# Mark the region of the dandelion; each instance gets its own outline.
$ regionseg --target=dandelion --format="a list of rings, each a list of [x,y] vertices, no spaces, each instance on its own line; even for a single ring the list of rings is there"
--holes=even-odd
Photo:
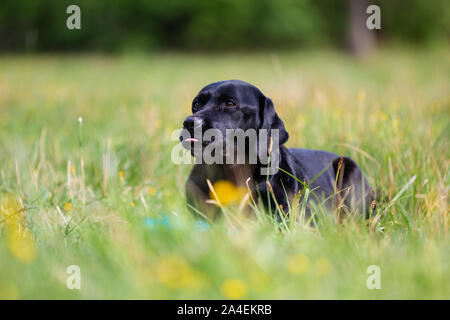
[[[22,208],[17,198],[10,194],[6,194],[2,196],[0,204],[0,218],[3,218],[7,226],[11,229],[15,230],[19,230],[22,218],[22,216],[20,213]]]
[[[148,192],[150,196],[154,196],[155,195],[157,190],[156,189],[155,187],[151,186],[148,187]]]
[[[135,203],[132,201],[131,200],[130,205],[131,207],[135,207]]]
[[[125,181],[124,180],[124,171],[119,171],[119,177],[121,182]]]
[[[72,211],[73,210],[73,206],[71,202],[66,202],[64,205],[64,210],[68,212]]]
[[[299,275],[306,272],[309,266],[309,259],[305,256],[301,254],[293,254],[288,260],[286,264],[287,269],[290,273],[295,275]]]
[[[235,279],[231,278],[233,279],[228,279],[224,281],[221,287],[221,290],[224,295],[225,296],[229,299],[241,299],[245,297],[247,293],[247,288],[246,284],[242,281],[238,279]]]
[[[226,180],[219,180],[213,184],[213,187],[215,194],[210,190],[209,198],[218,202],[223,205],[235,204],[240,202],[244,198],[247,193],[246,189],[242,187],[238,188],[232,183]]]
[[[319,258],[315,263],[315,267],[314,269],[317,275],[318,274],[320,276],[324,276],[330,273],[332,266],[329,260],[325,258]]]
[[[21,207],[18,200],[14,195],[8,194],[4,194],[0,199],[1,199],[0,206],[0,215],[1,215],[6,218],[20,211]]]
[[[7,245],[12,255],[19,261],[26,263],[33,261],[36,255],[36,249],[34,241],[30,233],[25,226],[24,218],[21,214],[22,208],[17,198],[13,195],[8,194],[2,196],[0,203],[0,216],[4,218],[8,229]]]

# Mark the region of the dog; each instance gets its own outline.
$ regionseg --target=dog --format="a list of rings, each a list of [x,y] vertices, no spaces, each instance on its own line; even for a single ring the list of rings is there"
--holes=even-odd
[[[262,174],[262,168],[268,168],[268,163],[262,163],[259,156],[256,162],[249,163],[247,150],[244,163],[198,163],[194,165],[186,184],[186,195],[189,206],[213,219],[216,219],[217,211],[210,198],[211,185],[220,180],[227,180],[235,185],[249,188],[253,197],[261,199],[265,207],[274,213],[278,208],[288,215],[291,202],[295,196],[307,188],[310,192],[307,202],[307,215],[310,211],[311,202],[320,203],[331,209],[344,208],[346,212],[358,212],[368,217],[370,207],[373,199],[370,186],[360,168],[352,159],[325,151],[285,147],[289,135],[283,122],[277,114],[272,100],[264,95],[257,87],[240,80],[229,80],[211,83],[202,89],[192,101],[192,114],[183,121],[183,133],[180,137],[181,144],[195,156],[194,150],[196,145],[200,151],[220,142],[222,146],[231,143],[224,138],[202,141],[193,137],[196,129],[203,133],[212,128],[226,137],[225,130],[264,130],[277,133],[277,171],[272,174]],[[264,145],[268,154],[273,153],[273,133],[252,142],[245,140],[245,146],[251,151],[256,146]],[[224,155],[218,155],[219,160]]]

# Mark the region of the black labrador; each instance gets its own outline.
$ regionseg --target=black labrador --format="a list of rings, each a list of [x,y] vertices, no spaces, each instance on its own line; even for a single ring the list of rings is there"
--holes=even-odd
[[[282,120],[277,115],[272,101],[253,85],[239,80],[217,81],[204,87],[192,101],[192,115],[186,118],[183,124],[184,132],[180,137],[181,144],[194,155],[195,146],[202,150],[214,143],[226,144],[225,138],[221,141],[211,139],[204,141],[194,138],[195,132],[199,127],[202,134],[209,129],[217,130],[226,136],[225,131],[230,129],[257,130],[263,129],[268,130],[277,129],[278,136],[277,161],[277,170],[272,174],[262,173],[261,167],[268,167],[270,162],[261,163],[258,156],[256,163],[249,163],[247,154],[245,162],[240,164],[226,163],[205,163],[195,164],[186,185],[188,204],[214,219],[216,212],[209,200],[210,190],[207,179],[213,184],[219,180],[228,180],[238,186],[249,186],[254,197],[260,197],[266,207],[272,209],[277,205],[286,213],[289,209],[289,202],[304,188],[309,188],[308,202],[313,201],[323,203],[330,208],[343,208],[347,211],[356,211],[368,216],[370,206],[372,202],[371,189],[366,179],[358,166],[352,159],[324,151],[295,148],[288,148],[284,146],[289,137]],[[268,142],[265,144],[268,155],[273,143],[269,132]],[[252,150],[252,142],[246,139],[245,144],[247,149]],[[265,145],[257,139],[256,144]]]

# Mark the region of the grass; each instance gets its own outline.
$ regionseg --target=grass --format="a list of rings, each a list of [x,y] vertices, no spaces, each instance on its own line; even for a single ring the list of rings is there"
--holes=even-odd
[[[450,298],[450,282],[448,221],[450,85],[450,61],[447,47],[422,50],[385,49],[365,60],[355,60],[340,53],[314,52],[289,52],[278,54],[236,54],[209,56],[176,54],[108,56],[0,56],[0,277],[0,298],[68,298],[149,298],[153,299],[202,298],[273,298],[302,299],[311,298],[398,299]],[[226,209],[228,218],[204,229],[185,208],[184,183],[190,170],[190,165],[176,165],[170,161],[172,148],[176,143],[170,136],[189,113],[191,100],[200,88],[209,82],[232,78],[242,79],[254,84],[272,99],[290,134],[287,145],[327,150],[352,157],[358,162],[379,195],[377,210],[367,222],[352,218],[339,225],[332,214],[324,215],[314,230],[289,218],[280,230],[273,220],[259,213],[257,219],[247,220]],[[81,290],[69,290],[66,285],[69,265],[79,265],[81,272]],[[366,285],[369,265],[378,265],[381,271],[381,290],[369,290]]]

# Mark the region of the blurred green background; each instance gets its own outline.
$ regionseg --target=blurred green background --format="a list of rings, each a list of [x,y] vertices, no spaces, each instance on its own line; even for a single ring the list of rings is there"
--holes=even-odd
[[[401,42],[425,44],[442,39],[448,39],[450,22],[450,6],[447,0],[372,1],[358,0],[324,0],[320,1],[306,0],[217,0],[213,1],[197,0],[135,0],[75,0],[2,0],[0,7],[0,50],[37,50],[54,51],[93,50],[110,52],[144,49],[226,50],[265,48],[286,48],[312,46],[325,46],[346,47],[351,20],[349,6],[357,4],[377,4],[381,7],[382,31],[376,35],[382,42]],[[81,7],[82,30],[70,31],[66,28],[66,8],[73,3]]]

